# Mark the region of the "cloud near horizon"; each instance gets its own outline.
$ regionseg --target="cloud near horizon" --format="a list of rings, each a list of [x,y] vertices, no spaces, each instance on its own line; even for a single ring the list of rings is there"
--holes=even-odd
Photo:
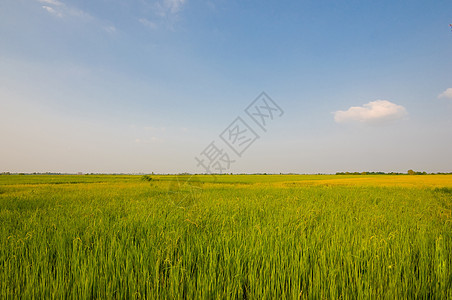
[[[438,94],[438,98],[441,98],[439,99],[443,98],[452,99],[452,88],[447,88],[446,90],[439,95]]]
[[[387,100],[375,100],[361,106],[354,106],[345,111],[341,110],[334,112],[334,118],[335,122],[340,123],[356,122],[365,123],[378,123],[395,120],[401,119],[408,114],[406,110],[403,106],[393,103]]]

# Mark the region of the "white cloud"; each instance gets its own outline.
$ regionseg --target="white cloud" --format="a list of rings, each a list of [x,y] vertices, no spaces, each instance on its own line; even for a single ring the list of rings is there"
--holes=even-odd
[[[117,31],[115,26],[109,25],[111,26],[106,26],[105,25],[104,30],[107,32],[111,34],[117,33],[115,32]]]
[[[442,93],[439,95],[438,94],[438,98],[445,98],[452,99],[452,88],[449,88],[447,89]]]
[[[51,15],[67,20],[71,20],[78,23],[82,23],[86,24],[93,25],[98,28],[109,34],[114,35],[118,31],[116,27],[111,23],[94,17],[87,12],[76,7],[71,5],[65,4],[64,2],[57,0],[35,0],[38,2],[45,5],[40,6]]]
[[[407,115],[407,111],[403,106],[395,104],[389,101],[385,100],[376,100],[363,105],[358,107],[351,107],[345,111],[338,111],[334,112],[334,120],[338,123],[354,122],[371,123],[376,123],[386,121],[401,119]]]
[[[179,12],[179,11],[186,1],[184,0],[164,0],[164,3],[167,8],[168,8],[171,13],[175,13]]]
[[[74,7],[71,7],[57,0],[37,0],[37,1],[47,5],[43,5],[42,8],[46,10],[49,13],[53,15],[57,16],[61,18],[62,17],[70,16],[87,20],[92,20],[93,18],[91,15],[82,10],[78,9]]]
[[[44,4],[59,6],[63,5],[62,4],[60,1],[54,0],[40,0],[38,1]]]
[[[92,20],[93,18],[90,14],[82,10],[75,8],[70,7],[66,7],[66,13],[69,15],[74,17],[81,18],[88,20]]]
[[[153,12],[153,16],[149,16],[146,18],[139,18],[138,21],[143,25],[149,28],[154,30],[158,28],[166,28],[174,31],[174,26],[177,22],[179,18],[179,14],[182,9],[187,2],[186,0],[158,0],[149,5],[149,7]]]
[[[62,13],[53,8],[49,6],[42,6],[43,10],[44,9],[51,14],[56,16],[59,17],[63,17]]]
[[[156,23],[149,20],[145,18],[140,18],[138,21],[143,25],[151,29],[156,29],[158,27]]]

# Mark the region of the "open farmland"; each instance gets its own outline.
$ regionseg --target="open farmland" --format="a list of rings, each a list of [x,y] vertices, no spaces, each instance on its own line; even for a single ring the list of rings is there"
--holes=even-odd
[[[176,176],[152,176],[146,180],[140,176],[86,175],[72,176],[5,175],[0,177],[0,298],[131,298],[245,298],[249,299],[300,298],[354,299],[365,298],[433,298],[444,299],[452,297],[452,175],[399,176],[269,175]]]

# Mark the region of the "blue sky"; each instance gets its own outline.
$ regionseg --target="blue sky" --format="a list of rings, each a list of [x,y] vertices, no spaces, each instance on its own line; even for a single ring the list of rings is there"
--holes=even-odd
[[[204,172],[195,159],[213,141],[234,160],[227,172],[264,172],[331,173],[342,171],[404,171],[411,169],[433,172],[452,171],[452,33],[449,25],[452,21],[452,1],[276,1],[112,0],[87,1],[67,0],[3,0],[0,4],[0,171],[21,172],[154,172],[162,173]],[[244,121],[260,136],[240,158],[218,137],[237,116],[242,116]],[[243,111],[264,90],[285,112],[271,121],[266,132],[260,130]]]

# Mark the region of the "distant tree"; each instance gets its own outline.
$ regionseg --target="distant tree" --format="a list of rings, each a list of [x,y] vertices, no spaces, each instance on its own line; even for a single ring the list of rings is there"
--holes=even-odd
[[[413,170],[411,169],[407,171],[407,174],[410,175],[414,175],[417,173]]]

